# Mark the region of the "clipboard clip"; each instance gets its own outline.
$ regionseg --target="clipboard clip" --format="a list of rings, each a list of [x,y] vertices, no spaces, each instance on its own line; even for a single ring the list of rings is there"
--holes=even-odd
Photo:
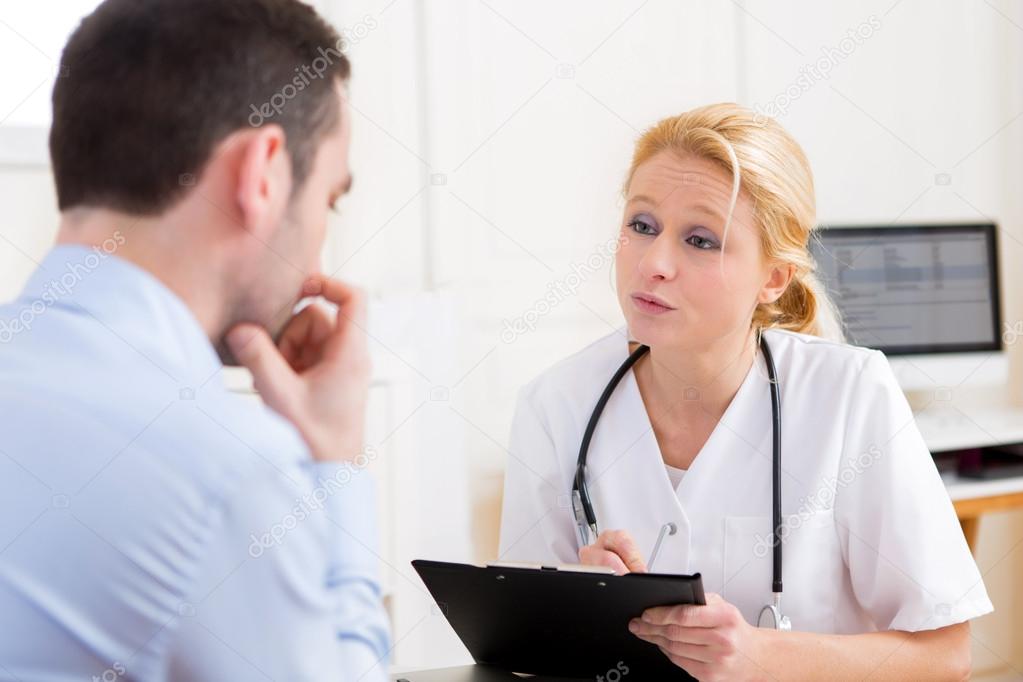
[[[522,569],[542,571],[553,571],[583,573],[590,573],[604,575],[615,575],[614,570],[608,567],[579,564],[570,564],[548,565],[525,562],[489,562],[485,564],[485,568],[505,568]]]

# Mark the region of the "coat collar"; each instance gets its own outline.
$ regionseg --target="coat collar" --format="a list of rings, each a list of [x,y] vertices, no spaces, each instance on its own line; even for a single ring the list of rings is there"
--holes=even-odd
[[[678,536],[665,539],[655,569],[673,572],[688,570],[693,521],[707,510],[720,510],[727,501],[722,495],[731,494],[731,482],[743,478],[736,473],[753,468],[771,467],[771,402],[766,367],[759,353],[733,399],[676,490],[672,488],[655,435],[634,375],[630,370],[609,400],[595,431],[588,460],[588,478],[601,530],[625,529],[634,537],[647,559],[662,527],[672,521],[678,528]],[[628,357],[628,345],[622,340],[620,352],[620,363]]]

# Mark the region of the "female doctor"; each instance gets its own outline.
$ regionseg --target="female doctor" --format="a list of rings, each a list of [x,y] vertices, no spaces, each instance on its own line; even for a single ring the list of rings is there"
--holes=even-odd
[[[627,325],[547,370],[521,391],[512,430],[501,530],[501,560],[602,565],[620,572],[702,573],[708,605],[651,608],[628,627],[697,679],[964,679],[970,675],[969,620],[993,610],[938,473],[883,354],[841,343],[833,311],[818,283],[808,245],[816,219],[812,174],[801,147],[776,123],[733,104],[718,104],[663,120],[640,137],[625,184],[625,206],[615,264],[617,294]],[[657,544],[656,566],[648,565]]]

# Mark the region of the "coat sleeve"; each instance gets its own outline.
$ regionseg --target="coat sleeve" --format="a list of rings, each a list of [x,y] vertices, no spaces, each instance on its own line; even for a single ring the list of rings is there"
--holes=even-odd
[[[846,426],[844,447],[837,483],[835,510],[842,550],[855,596],[880,630],[918,631],[935,629],[975,618],[993,610],[980,574],[968,548],[948,494],[904,396],[884,355],[875,350],[866,358],[853,385],[853,398]]]
[[[498,560],[538,563],[578,563],[578,546],[571,505],[570,488],[558,464],[558,454],[547,423],[547,415],[537,408],[532,390],[528,387],[520,393],[512,425],[505,479],[499,554]]]

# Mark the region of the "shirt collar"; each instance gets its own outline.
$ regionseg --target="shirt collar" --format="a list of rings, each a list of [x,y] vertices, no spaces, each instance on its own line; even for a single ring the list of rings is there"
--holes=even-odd
[[[93,319],[179,382],[187,384],[207,380],[220,371],[222,364],[212,344],[192,312],[181,299],[148,271],[114,254],[119,243],[111,238],[101,246],[92,247],[72,244],[58,245],[52,248],[29,279],[21,295],[22,301],[31,300],[33,305],[63,307]]]

